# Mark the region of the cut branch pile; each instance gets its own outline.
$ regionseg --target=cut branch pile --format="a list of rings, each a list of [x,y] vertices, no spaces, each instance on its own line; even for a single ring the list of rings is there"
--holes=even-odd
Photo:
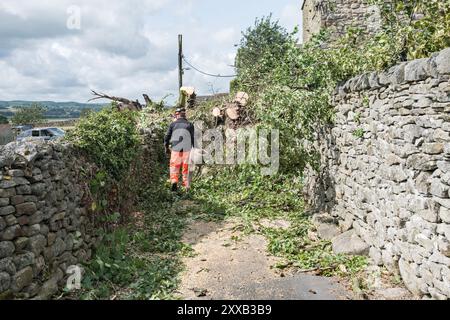
[[[247,106],[249,99],[249,95],[244,92],[238,92],[235,97],[233,101],[224,105],[215,107],[212,111],[212,115],[219,120],[224,120],[227,118],[235,122],[241,120],[242,114],[243,109]]]

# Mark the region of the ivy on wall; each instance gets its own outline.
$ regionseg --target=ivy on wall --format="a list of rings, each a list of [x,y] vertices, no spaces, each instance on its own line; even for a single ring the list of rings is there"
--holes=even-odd
[[[256,123],[262,126],[280,129],[281,136],[281,169],[286,172],[292,171],[301,172],[308,163],[315,166],[316,154],[309,146],[319,125],[333,120],[333,111],[329,103],[334,90],[340,82],[362,73],[385,69],[403,60],[427,57],[434,52],[450,46],[450,1],[405,1],[395,0],[388,4],[383,1],[371,0],[382,8],[383,25],[380,31],[373,37],[367,37],[362,31],[355,28],[349,28],[346,34],[336,41],[331,42],[328,32],[324,30],[302,46],[297,45],[295,29],[293,33],[288,32],[269,17],[257,20],[254,26],[245,31],[238,51],[236,64],[238,76],[233,85],[234,89],[248,91],[252,97],[251,114]]]

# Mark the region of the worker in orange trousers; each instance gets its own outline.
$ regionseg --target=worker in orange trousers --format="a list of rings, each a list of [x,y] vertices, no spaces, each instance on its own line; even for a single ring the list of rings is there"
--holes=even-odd
[[[190,190],[189,167],[190,153],[194,146],[194,125],[187,120],[186,111],[184,108],[178,108],[175,113],[175,121],[171,123],[164,140],[165,149],[167,154],[170,154],[170,180],[172,187],[172,191],[177,191],[178,189],[180,170],[182,174],[183,186],[186,190]]]

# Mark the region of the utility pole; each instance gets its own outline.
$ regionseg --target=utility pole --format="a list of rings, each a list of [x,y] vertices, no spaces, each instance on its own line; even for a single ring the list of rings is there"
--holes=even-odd
[[[183,60],[182,62],[183,54],[183,38],[182,34],[179,34],[178,36],[179,48],[178,58],[179,76],[179,88],[180,90],[182,86],[183,88],[183,72],[184,74],[183,67]]]

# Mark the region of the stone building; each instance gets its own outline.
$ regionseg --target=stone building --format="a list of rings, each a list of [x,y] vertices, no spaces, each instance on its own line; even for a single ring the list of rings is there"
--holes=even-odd
[[[330,28],[332,31],[332,38],[337,38],[345,33],[346,29],[351,26],[360,28],[369,34],[374,32],[380,28],[381,22],[380,10],[377,6],[369,4],[367,0],[304,0],[302,5],[303,17],[303,43],[309,41],[313,35],[317,33],[323,28]]]

